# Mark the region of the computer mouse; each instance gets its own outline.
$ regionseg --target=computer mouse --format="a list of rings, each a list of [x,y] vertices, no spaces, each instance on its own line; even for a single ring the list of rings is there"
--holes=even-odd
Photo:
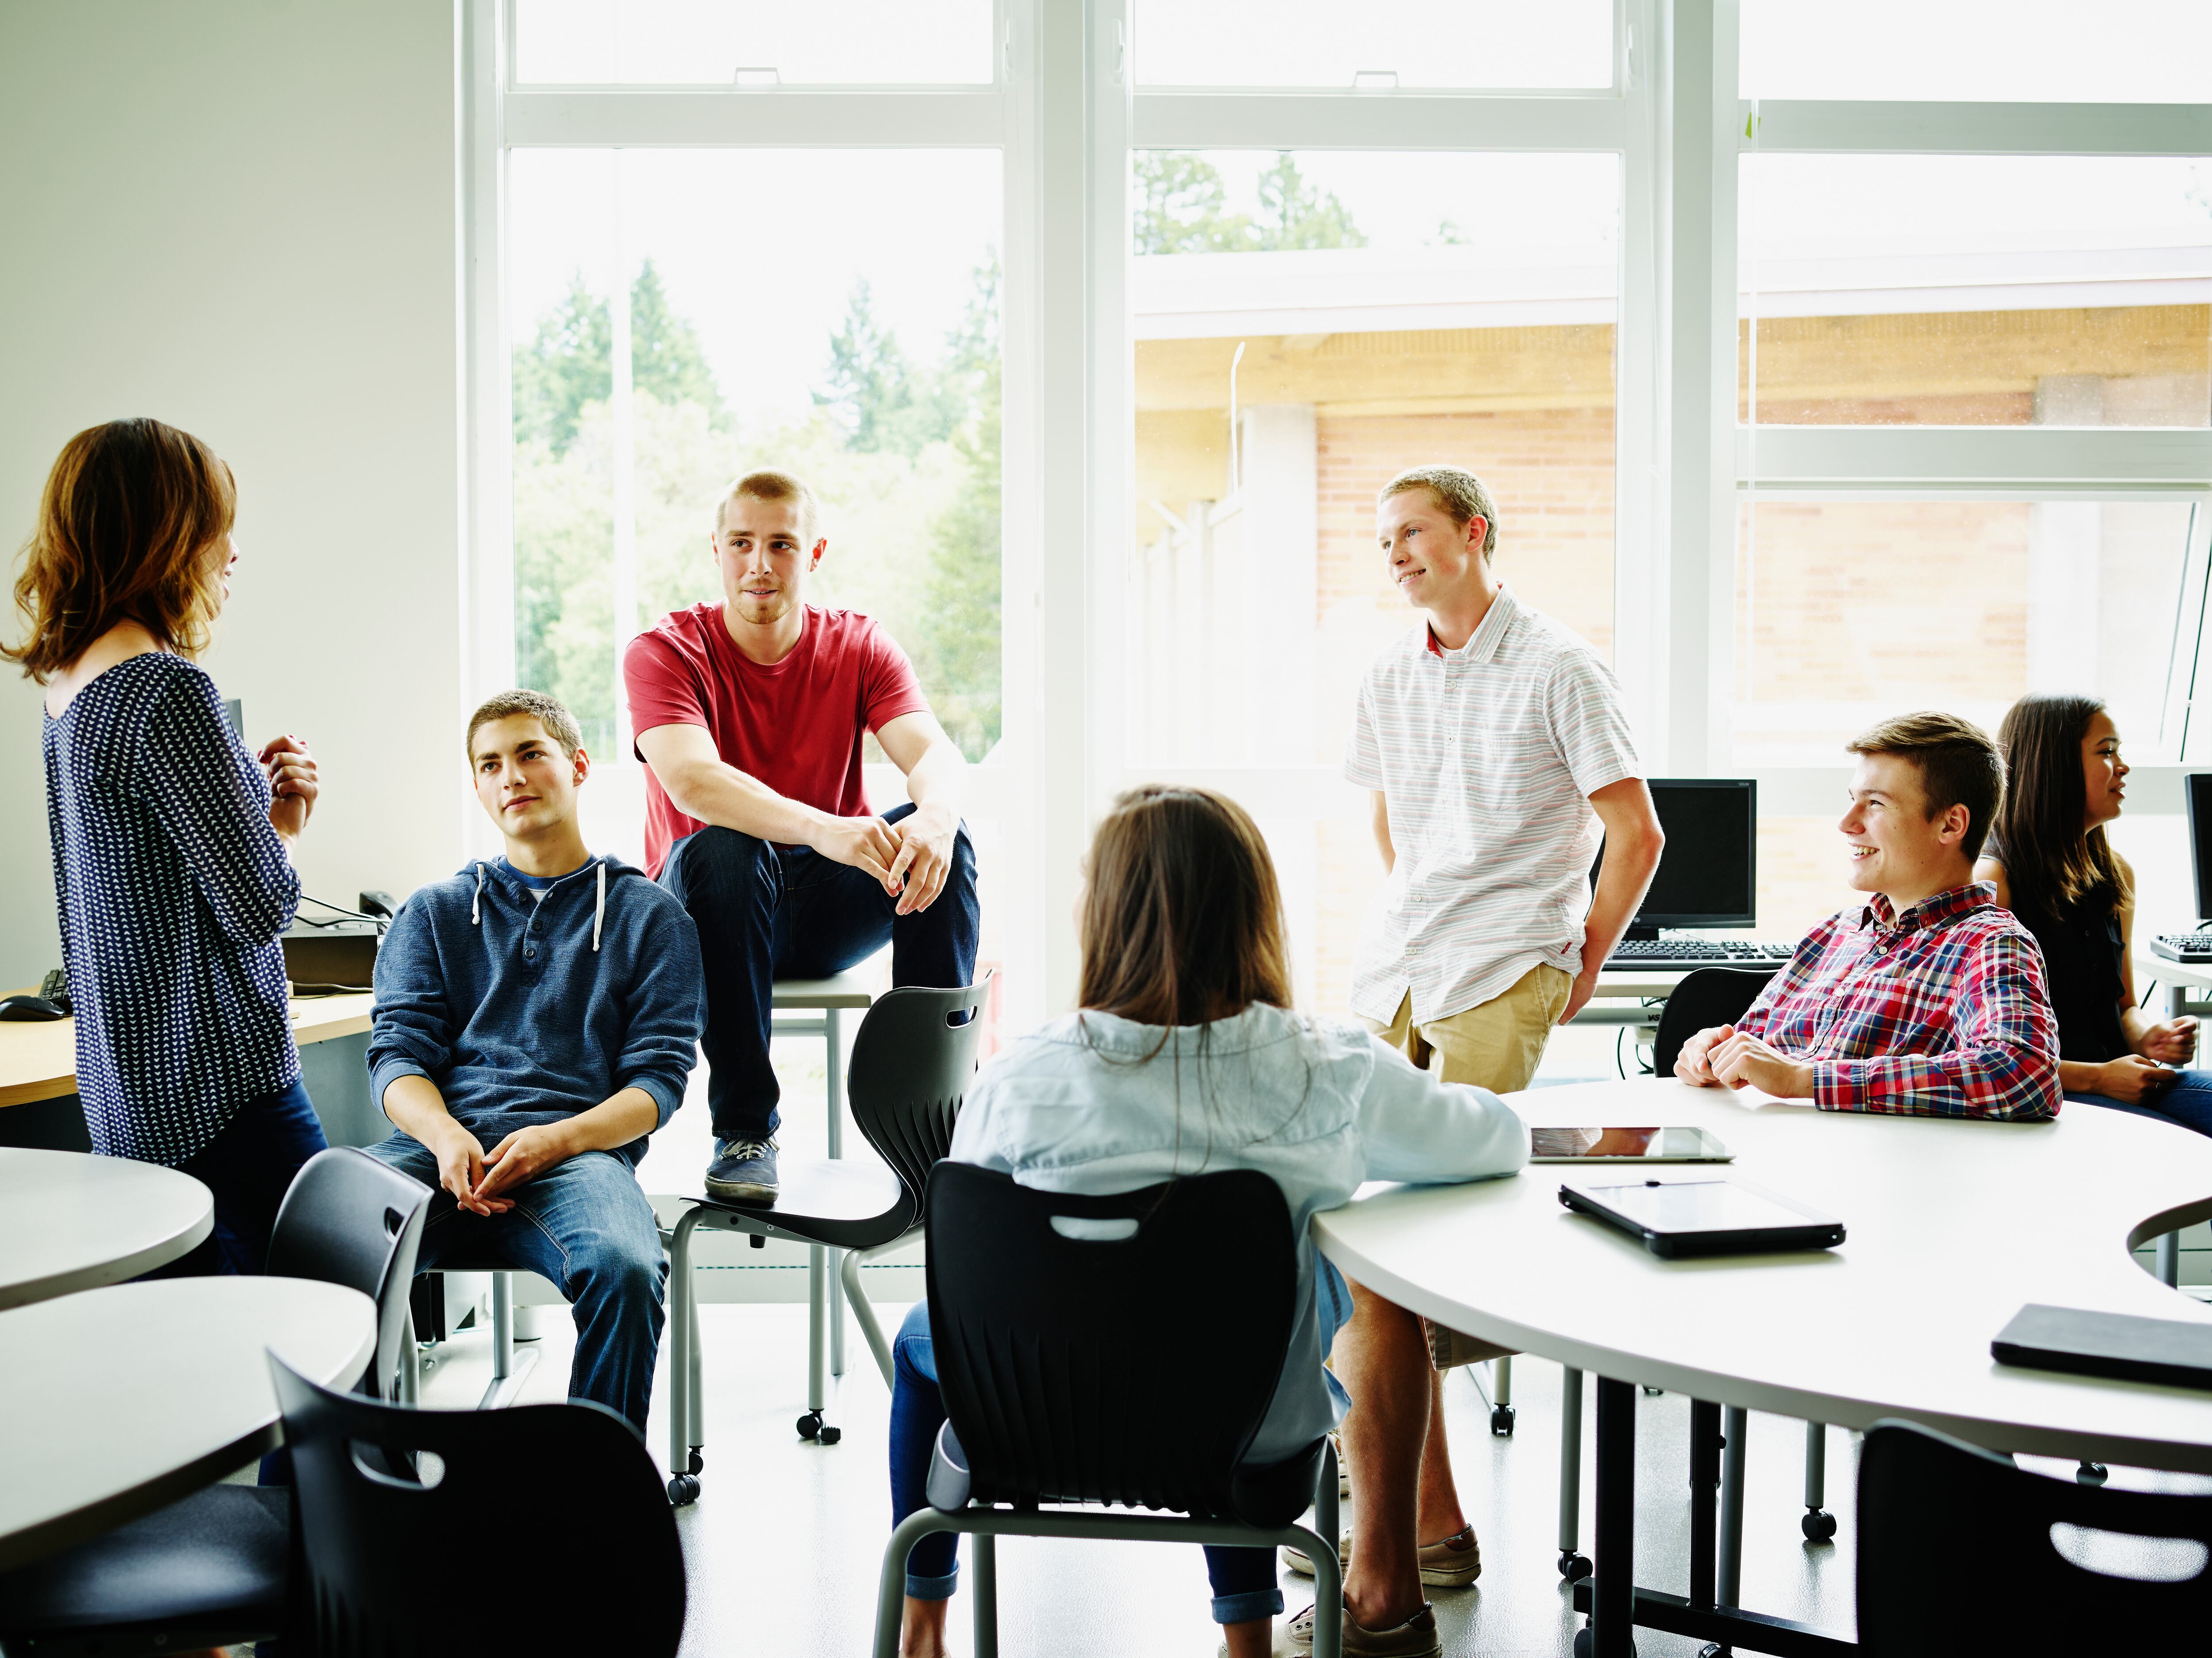
[[[0,999],[0,1021],[54,1021],[70,1016],[52,1002],[36,995],[14,994]]]

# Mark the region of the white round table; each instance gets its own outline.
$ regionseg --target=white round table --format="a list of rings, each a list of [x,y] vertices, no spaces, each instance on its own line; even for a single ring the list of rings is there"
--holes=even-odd
[[[209,1236],[212,1227],[212,1196],[202,1181],[171,1169],[125,1158],[69,1151],[0,1147],[0,1310],[137,1277],[183,1255]]]
[[[279,1416],[264,1351],[271,1348],[310,1379],[335,1388],[350,1386],[368,1365],[375,1345],[375,1309],[368,1297],[348,1287],[297,1278],[210,1277],[122,1284],[61,1297],[0,1314],[0,1570],[94,1536],[211,1483],[281,1443]]]
[[[1696,1400],[1861,1429],[1884,1417],[1905,1417],[1994,1449],[2212,1473],[2212,1393],[1998,1366],[1990,1341],[2027,1302],[2210,1323],[2212,1310],[2144,1273],[2130,1252],[2146,1239],[2212,1215],[2212,1139],[2130,1114],[2070,1104],[2050,1124],[2009,1124],[1816,1112],[1808,1104],[1686,1086],[1668,1078],[1529,1090],[1511,1102],[1531,1125],[1618,1127],[1695,1125],[1711,1129],[1737,1155],[1726,1171],[1842,1219],[1848,1239],[1835,1250],[1670,1261],[1557,1200],[1568,1165],[1532,1165],[1516,1178],[1454,1187],[1376,1187],[1314,1222],[1319,1247],[1351,1278],[1449,1327],[1600,1376],[1598,1558],[1599,1652],[1626,1651],[1625,1631],[1603,1629],[1603,1608],[1623,1574],[1607,1571],[1607,1401],[1632,1436],[1635,1383],[1683,1393]],[[1656,1165],[1645,1178],[1711,1179],[1714,1165]],[[1614,1564],[1625,1566],[1626,1533],[1614,1490]]]

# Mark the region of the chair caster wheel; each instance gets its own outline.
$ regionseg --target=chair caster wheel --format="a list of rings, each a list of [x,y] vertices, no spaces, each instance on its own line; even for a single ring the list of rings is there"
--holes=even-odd
[[[1558,1559],[1558,1570],[1561,1578],[1571,1583],[1593,1576],[1593,1566],[1589,1558],[1577,1552],[1562,1552]]]
[[[821,1412],[811,1411],[798,1418],[795,1429],[802,1439],[813,1440],[824,1424]]]
[[[2109,1476],[2106,1466],[2097,1462],[2081,1461],[2077,1468],[2076,1476],[2077,1482],[2085,1485],[2100,1486],[2105,1485]]]
[[[697,1498],[700,1490],[700,1482],[688,1473],[673,1476],[667,1483],[666,1492],[672,1506],[679,1507],[688,1506]]]
[[[1830,1540],[1836,1535],[1837,1521],[1832,1515],[1823,1509],[1811,1509],[1801,1518],[1801,1528],[1807,1540],[1819,1542]]]
[[[1641,1389],[1644,1395],[1649,1397],[1659,1397],[1663,1395],[1664,1390],[1659,1388],[1648,1385],[1644,1385]]]
[[[832,1425],[825,1425],[820,1428],[817,1436],[817,1442],[824,1446],[837,1444],[842,1438],[842,1428]]]
[[[1490,1419],[1491,1432],[1496,1436],[1511,1436],[1514,1431],[1516,1415],[1516,1407],[1509,1404],[1501,1404],[1493,1407]]]
[[[1594,1651],[1594,1631],[1587,1625],[1575,1632],[1572,1646],[1573,1658],[1591,1658]]]
[[[702,1447],[691,1447],[689,1453],[686,1473],[696,1475],[703,1470],[703,1457]]]
[[[1716,1643],[1708,1643],[1698,1649],[1698,1658],[1732,1658],[1732,1649],[1726,1645]]]

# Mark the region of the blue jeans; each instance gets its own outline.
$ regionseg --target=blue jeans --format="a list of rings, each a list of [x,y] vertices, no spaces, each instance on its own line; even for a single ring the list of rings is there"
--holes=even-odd
[[[430,1205],[417,1263],[419,1271],[434,1271],[448,1260],[465,1269],[495,1260],[538,1273],[555,1284],[572,1303],[576,1334],[568,1394],[606,1406],[645,1433],[661,1330],[668,1266],[653,1212],[625,1158],[597,1150],[574,1156],[507,1193],[514,1207],[488,1218],[459,1209],[451,1194],[439,1189]],[[437,1159],[428,1148],[402,1133],[368,1150],[379,1160],[438,1188]]]
[[[979,926],[974,849],[964,827],[958,831],[945,886],[927,910],[896,916],[897,901],[874,878],[803,847],[781,847],[720,826],[708,826],[675,843],[661,872],[659,882],[680,900],[697,926],[708,1012],[702,1044],[708,1068],[708,1102],[715,1139],[767,1139],[779,1126],[780,1088],[769,1057],[773,981],[779,977],[826,977],[846,970],[891,944],[893,985],[954,988],[972,983]],[[915,810],[909,802],[881,815],[896,823]]]
[[[893,1343],[895,1377],[889,1435],[894,1527],[927,1503],[926,1485],[938,1432],[946,1418],[937,1378],[926,1301],[911,1307]],[[1273,1548],[1202,1546],[1213,1591],[1212,1616],[1224,1625],[1273,1617],[1284,1609]],[[905,1593],[916,1600],[946,1600],[957,1588],[957,1533],[935,1532],[918,1540],[909,1553]]]
[[[213,1230],[209,1237],[183,1257],[147,1276],[165,1278],[228,1274],[264,1274],[276,1217],[293,1179],[303,1165],[328,1145],[306,1087],[296,1080],[289,1089],[245,1102],[210,1144],[177,1167],[209,1187],[213,1197]]]
[[[2164,1089],[2142,1103],[2133,1104],[2094,1093],[2068,1091],[2064,1096],[2069,1102],[2090,1103],[2175,1124],[2203,1135],[2212,1136],[2212,1072],[2185,1069]]]

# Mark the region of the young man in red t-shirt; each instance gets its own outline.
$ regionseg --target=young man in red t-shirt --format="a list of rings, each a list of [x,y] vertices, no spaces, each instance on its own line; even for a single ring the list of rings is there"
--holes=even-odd
[[[647,765],[647,870],[683,902],[697,925],[708,1006],[703,1042],[716,1151],[704,1182],[708,1197],[733,1203],[775,1203],[779,1088],[769,1056],[772,982],[778,977],[828,977],[892,944],[894,984],[956,987],[971,983],[979,929],[973,847],[959,818],[966,761],[934,719],[905,654],[865,615],[806,604],[805,582],[825,553],[812,491],[789,474],[757,471],[735,483],[718,508],[712,544],[726,598],[673,613],[630,642],[623,664],[637,750]],[[869,730],[906,776],[911,803],[874,816],[861,787],[860,738]]]

